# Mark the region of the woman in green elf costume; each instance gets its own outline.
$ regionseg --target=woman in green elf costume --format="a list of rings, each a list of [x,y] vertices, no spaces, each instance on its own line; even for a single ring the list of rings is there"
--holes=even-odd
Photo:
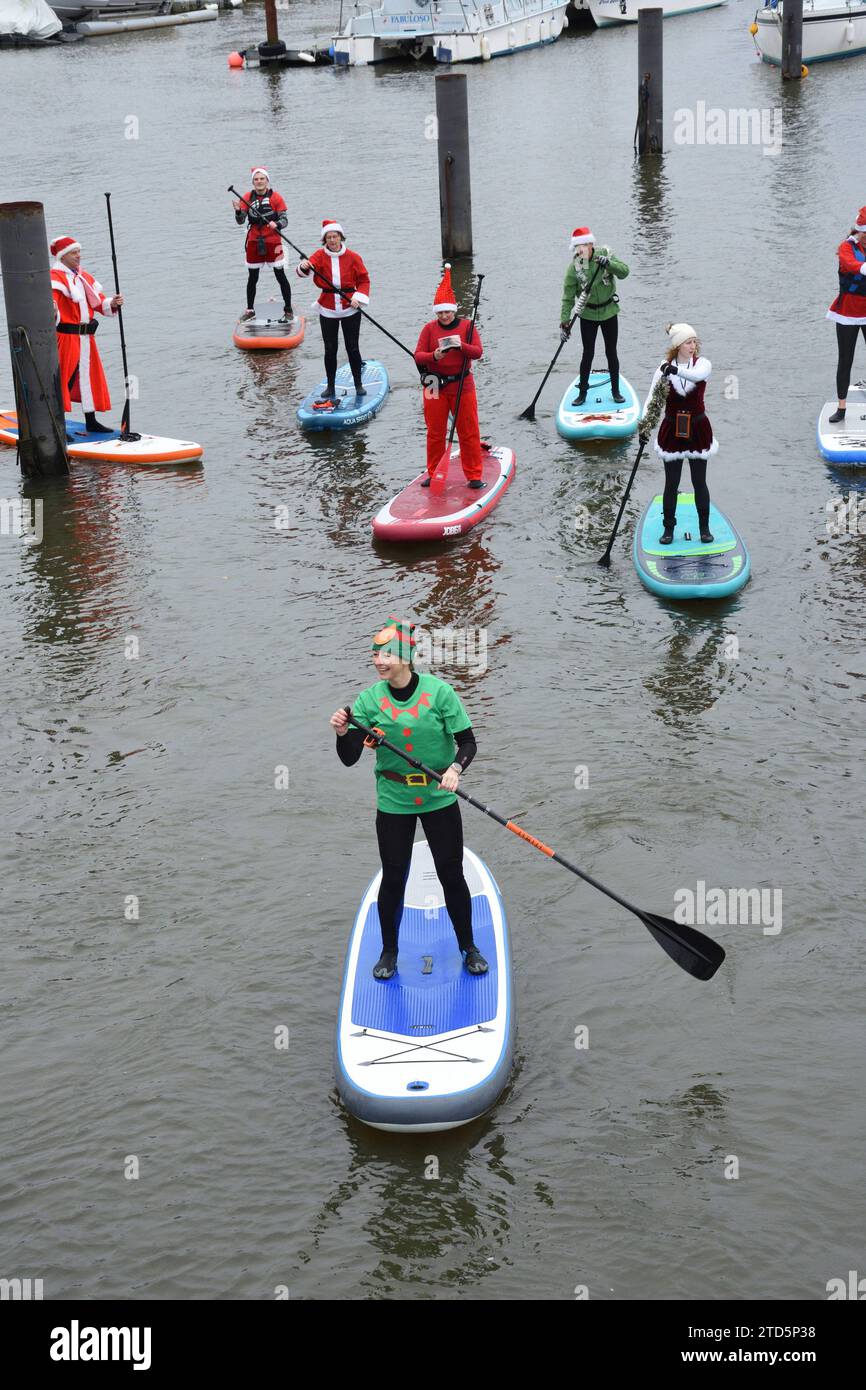
[[[417,818],[427,839],[466,969],[473,974],[485,974],[489,966],[474,944],[471,917],[471,895],[463,874],[463,833],[459,805],[454,792],[477,749],[468,716],[454,688],[435,676],[413,670],[414,625],[392,618],[372,639],[372,660],[379,680],[356,697],[351,714],[367,727],[374,727],[417,759],[444,775],[438,784],[424,774],[408,771],[404,760],[380,745],[376,750],[377,836],[382,866],[378,905],[383,951],[372,973],[377,980],[389,980],[397,970],[398,934]],[[337,753],[342,763],[350,767],[360,759],[365,735],[349,725],[345,707],[332,714],[330,724],[335,729]]]
[[[607,360],[613,400],[618,403],[625,403],[619,388],[619,363],[617,348],[619,305],[615,279],[625,279],[630,268],[607,247],[596,247],[594,235],[588,227],[577,227],[571,237],[572,259],[564,278],[560,328],[563,342],[570,332],[569,323],[576,299],[589,284],[589,294],[580,315],[580,327],[583,350],[579,372],[579,392],[574,404],[583,405],[586,398],[597,335],[601,328]]]

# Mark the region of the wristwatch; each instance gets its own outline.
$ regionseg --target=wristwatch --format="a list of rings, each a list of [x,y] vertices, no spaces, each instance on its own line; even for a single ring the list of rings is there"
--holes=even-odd
[[[456,771],[458,775],[462,775],[463,770],[461,766],[454,761],[450,766],[450,770]]]

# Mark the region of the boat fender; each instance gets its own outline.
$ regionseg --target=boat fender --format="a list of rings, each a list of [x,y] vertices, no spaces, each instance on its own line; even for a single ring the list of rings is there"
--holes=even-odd
[[[482,34],[480,41],[480,53],[483,61],[489,61],[491,58],[491,52],[489,40],[486,34]]]
[[[855,34],[853,22],[850,18],[846,24],[845,33],[845,41],[849,44],[853,43]]]
[[[749,28],[749,32],[753,37],[757,34],[758,30],[757,24],[753,21]]]
[[[244,56],[239,52],[235,51],[228,55],[228,66],[233,69],[243,68],[244,64]]]

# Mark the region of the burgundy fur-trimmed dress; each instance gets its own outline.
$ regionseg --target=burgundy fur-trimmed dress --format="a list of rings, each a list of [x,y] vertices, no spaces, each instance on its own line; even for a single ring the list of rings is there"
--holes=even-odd
[[[718,442],[714,437],[712,427],[704,408],[705,389],[712,370],[709,360],[702,356],[692,359],[688,367],[677,365],[677,371],[671,376],[665,411],[654,447],[657,454],[665,461],[686,460],[692,458],[708,458],[718,450]],[[650,391],[650,397],[661,376],[660,367],[655,373]]]

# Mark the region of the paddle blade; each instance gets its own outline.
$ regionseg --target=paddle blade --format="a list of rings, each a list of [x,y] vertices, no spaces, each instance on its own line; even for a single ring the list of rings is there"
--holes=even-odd
[[[610,552],[606,551],[597,561],[598,565],[609,569],[611,564]]]
[[[652,913],[640,911],[638,915],[659,945],[677,965],[696,979],[706,981],[712,978],[725,958],[725,952],[719,945],[703,934],[690,927]]]
[[[450,446],[448,446],[438,463],[431,479],[430,491],[434,494],[441,494],[444,490],[448,475],[451,457],[451,451]]]
[[[533,403],[520,414],[518,418],[533,421],[535,420],[535,408]]]

